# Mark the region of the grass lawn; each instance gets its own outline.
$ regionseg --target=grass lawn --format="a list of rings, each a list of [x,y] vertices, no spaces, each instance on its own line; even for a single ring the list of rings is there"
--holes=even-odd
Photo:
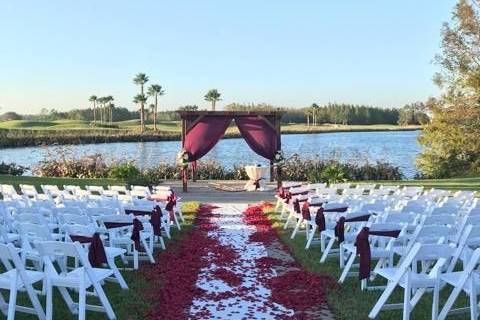
[[[118,320],[140,320],[144,319],[143,314],[156,302],[146,300],[143,294],[146,288],[149,288],[150,284],[144,279],[139,271],[121,271],[129,287],[129,290],[122,290],[118,284],[114,282],[107,282],[104,288]],[[172,240],[165,239],[167,250],[174,250],[182,238],[193,228],[194,214],[199,205],[197,202],[186,202],[182,208],[186,221],[182,226],[182,230],[179,231],[175,229],[172,233]],[[71,314],[57,290],[54,290],[54,319],[75,319],[79,317]],[[105,313],[100,313],[87,311],[86,318],[90,320],[95,320],[106,319]],[[28,299],[25,294],[20,293],[17,300],[19,304],[30,305]],[[23,320],[38,319],[33,316],[17,312],[16,319]],[[99,304],[98,298],[88,297],[87,302],[95,304]],[[45,308],[45,296],[40,296],[41,303]],[[149,263],[143,261],[140,265],[140,270],[142,264]],[[73,301],[78,301],[76,296]],[[123,266],[119,262],[117,266]],[[2,290],[4,297],[6,292]]]
[[[348,131],[363,131],[394,130],[411,130],[420,129],[420,126],[408,126],[404,127],[396,125],[383,124],[379,125],[346,125],[324,124],[316,126],[308,126],[305,124],[290,124],[284,123],[282,126],[282,132],[286,133],[311,132],[325,132]],[[94,129],[89,121],[75,120],[38,121],[23,120],[0,121],[0,129],[17,129],[40,130]],[[134,130],[139,128],[140,121],[135,119],[117,122],[113,122],[111,129],[123,129]],[[181,132],[181,126],[180,121],[160,121],[157,125],[158,130],[165,131]],[[234,125],[229,128],[228,132],[233,133],[238,133],[238,129]],[[111,127],[97,123],[96,129],[103,129]],[[153,124],[149,123],[146,128],[153,129]]]

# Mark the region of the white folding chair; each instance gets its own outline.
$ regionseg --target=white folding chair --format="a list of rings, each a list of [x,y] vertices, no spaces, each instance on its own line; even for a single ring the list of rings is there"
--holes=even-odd
[[[439,299],[438,294],[440,286],[440,276],[442,269],[447,263],[453,254],[454,248],[448,245],[442,244],[427,244],[415,243],[404,259],[400,261],[399,265],[395,267],[383,268],[379,268],[376,273],[387,280],[388,284],[369,314],[368,317],[375,320],[382,309],[403,309],[403,320],[410,319],[410,314],[420,299],[427,290],[434,289],[434,297],[432,307],[432,319],[434,319],[438,313],[438,307]],[[403,303],[398,304],[387,304],[388,300],[398,285],[404,289],[404,299]],[[415,267],[418,261],[429,261],[429,269],[423,269],[418,272]],[[412,291],[414,294],[412,298]]]
[[[114,278],[119,284],[122,289],[128,289],[128,286],[126,282],[115,263],[115,260],[117,257],[123,260],[125,260],[124,254],[127,253],[125,249],[114,247],[104,246],[106,256],[108,265],[113,272]],[[77,236],[81,236],[92,237],[97,230],[94,225],[65,225],[66,237],[67,243],[70,239],[70,235]],[[85,248],[88,249],[88,244],[84,244]]]
[[[79,243],[55,242],[47,241],[49,242],[38,242],[36,246],[42,256],[45,267],[45,272],[47,288],[46,311],[46,319],[51,320],[53,317],[53,287],[57,287],[60,292],[62,297],[73,315],[78,313],[78,320],[86,320],[86,310],[98,312],[105,312],[107,316],[110,320],[116,319],[115,314],[105,293],[101,284],[114,273],[111,269],[95,268],[91,266],[84,249]],[[58,272],[54,264],[56,257],[66,261],[68,257],[76,259],[80,262],[81,266],[69,272]],[[86,303],[87,289],[93,286],[93,294],[99,298],[101,305],[91,305]],[[75,303],[68,292],[67,288],[78,290],[79,302]]]
[[[15,320],[15,311],[36,315],[38,319],[45,320],[45,313],[39,301],[37,294],[33,288],[33,284],[44,281],[44,273],[39,271],[26,270],[24,265],[17,253],[15,247],[11,244],[0,244],[0,259],[3,263],[4,269],[0,276],[0,288],[5,289],[10,291],[8,304],[4,299],[2,294],[0,292],[0,311],[6,315],[8,320]],[[33,307],[17,306],[17,293],[24,290],[27,292],[28,297]]]

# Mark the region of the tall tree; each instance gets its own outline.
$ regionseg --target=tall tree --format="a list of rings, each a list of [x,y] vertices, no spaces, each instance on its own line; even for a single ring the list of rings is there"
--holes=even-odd
[[[107,103],[106,97],[99,97],[97,100],[98,104],[100,105],[99,109],[100,123],[104,123],[104,112],[106,101]]]
[[[134,99],[138,97],[142,97],[139,101],[140,105],[140,118],[141,132],[143,133],[145,130],[145,109],[144,107],[147,100],[147,99],[144,93],[144,85],[149,81],[149,77],[144,73],[139,73],[134,77],[133,81],[135,84],[140,86],[140,95],[137,95]]]
[[[93,124],[95,127],[96,123],[96,107],[97,97],[96,95],[92,95],[91,97],[90,95],[89,101],[93,103]]]
[[[105,113],[106,113],[105,117],[105,121],[107,122],[107,118],[111,125],[112,122],[113,114],[112,115],[113,109],[113,103],[112,103],[114,100],[113,96],[110,95],[105,97]]]
[[[480,8],[478,0],[460,0],[453,9],[451,22],[443,24],[441,52],[436,58],[437,63],[441,66],[441,72],[434,77],[436,84],[440,86],[442,93],[440,97],[428,100],[427,105],[432,116],[431,122],[425,126],[419,139],[423,147],[423,151],[417,160],[420,169],[425,176],[434,177],[446,177],[474,173],[478,174],[480,170],[480,31]]]
[[[143,94],[138,94],[134,97],[133,101],[134,103],[139,105],[140,107],[140,112],[141,128],[141,132],[144,132],[144,128],[145,113],[144,115],[145,110],[144,106],[147,101],[147,97]]]
[[[153,84],[148,88],[148,92],[147,92],[149,96],[154,97],[154,110],[152,111],[153,115],[154,130],[157,130],[157,122],[158,102],[158,97],[164,95],[165,91],[162,87],[162,86],[157,84]]]
[[[219,93],[217,89],[212,89],[207,92],[207,93],[204,97],[204,98],[206,101],[210,101],[212,105],[212,111],[215,111],[216,102],[221,100],[220,98],[221,94]]]

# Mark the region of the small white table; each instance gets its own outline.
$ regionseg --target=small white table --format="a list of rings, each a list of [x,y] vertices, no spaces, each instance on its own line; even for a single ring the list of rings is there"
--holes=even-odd
[[[245,166],[245,170],[250,180],[246,183],[245,188],[248,191],[253,191],[257,190],[256,187],[256,182],[258,181],[259,186],[258,190],[263,191],[265,190],[266,182],[269,176],[270,171],[270,167],[269,166],[265,166],[247,165],[249,166]]]

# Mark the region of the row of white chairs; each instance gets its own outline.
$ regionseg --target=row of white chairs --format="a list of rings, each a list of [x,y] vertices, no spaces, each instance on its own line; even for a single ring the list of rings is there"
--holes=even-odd
[[[462,191],[451,193],[445,190],[432,189],[426,190],[420,187],[378,187],[370,185],[365,189],[348,185],[307,185],[287,187],[277,198],[277,209],[286,229],[292,228],[291,238],[305,234],[306,250],[316,243],[320,243],[321,263],[332,257],[338,256],[340,273],[339,283],[343,283],[348,276],[360,276],[361,290],[382,290],[381,295],[369,314],[370,319],[376,318],[383,309],[403,309],[403,319],[409,319],[414,308],[424,294],[433,292],[432,319],[444,319],[452,313],[469,312],[472,319],[478,319],[477,296],[480,292],[477,269],[480,265],[480,204],[472,191]],[[386,304],[396,287],[404,288],[404,301],[400,304]],[[470,297],[470,306],[460,309],[452,309],[461,291]],[[445,304],[440,306],[439,293],[446,285],[454,288]],[[378,278],[384,278],[388,284],[381,286],[369,285]],[[374,268],[370,269],[370,261],[375,261]],[[388,189],[385,194],[374,191]],[[343,230],[341,242],[338,230]],[[337,207],[337,212],[327,212]],[[357,189],[362,192],[346,192]],[[325,230],[319,230],[319,226],[325,226]]]
[[[3,200],[0,200],[0,259],[4,267],[4,272],[0,274],[0,288],[11,291],[8,304],[0,293],[0,309],[9,319],[14,319],[16,311],[34,314],[40,319],[55,319],[52,296],[53,288],[58,288],[71,313],[77,315],[79,319],[86,319],[86,310],[104,312],[109,319],[116,319],[115,313],[102,287],[106,280],[117,282],[121,288],[127,290],[128,286],[117,264],[121,260],[126,267],[132,260],[134,269],[138,269],[140,259],[155,263],[154,254],[154,247],[165,249],[164,237],[171,238],[172,227],[180,229],[184,219],[181,209],[181,201],[169,187],[148,188],[137,186],[131,188],[112,186],[107,189],[99,187],[89,187],[85,189],[75,186],[66,186],[61,190],[55,186],[42,186],[43,193],[39,193],[34,186],[22,185],[19,192],[11,185],[0,185],[0,190]],[[99,239],[103,244],[105,259],[100,267],[91,265],[88,254],[94,239]],[[26,292],[33,307],[17,306],[17,295],[21,290]],[[95,295],[100,301],[100,305],[89,305],[86,301],[86,296]],[[164,212],[159,221],[154,220],[149,215],[158,208]],[[38,294],[46,295],[46,307],[45,312],[39,301]],[[78,292],[78,302],[74,302],[71,292]]]

